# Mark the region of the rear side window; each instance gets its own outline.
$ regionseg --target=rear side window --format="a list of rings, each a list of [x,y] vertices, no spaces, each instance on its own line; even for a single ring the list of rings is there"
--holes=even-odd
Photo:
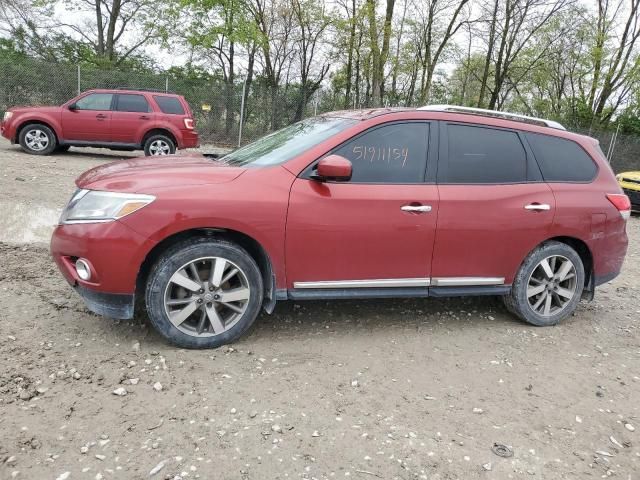
[[[448,162],[445,183],[483,184],[508,183],[521,183],[527,181],[527,161],[526,152],[517,133],[509,131],[473,126],[448,124],[447,128],[448,136]]]
[[[127,112],[150,112],[149,105],[144,95],[136,94],[119,94],[117,100],[116,111]]]
[[[173,114],[184,115],[185,111],[182,104],[179,99],[175,97],[159,96],[154,96],[154,99],[162,112],[166,114]]]
[[[527,139],[539,164],[544,180],[551,182],[588,182],[594,179],[597,172],[597,167],[593,160],[582,147],[572,140],[541,134],[527,133]]]
[[[342,156],[351,161],[353,168],[351,183],[390,183],[395,184],[424,182],[427,157],[429,130],[429,123],[413,122],[415,123],[400,123],[385,125],[371,129],[342,145],[332,153]]]

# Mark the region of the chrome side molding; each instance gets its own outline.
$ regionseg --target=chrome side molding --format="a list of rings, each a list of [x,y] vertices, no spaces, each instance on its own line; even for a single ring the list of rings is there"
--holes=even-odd
[[[295,289],[331,289],[354,288],[386,288],[419,287],[440,286],[438,287],[471,286],[484,286],[503,285],[505,277],[437,277],[435,278],[376,279],[368,280],[349,280],[327,281],[295,282],[293,285]]]
[[[480,286],[499,285],[503,285],[505,278],[503,277],[439,277],[430,279],[433,286]]]
[[[319,281],[305,282],[294,282],[294,288],[299,289],[321,289],[350,288],[364,288],[417,287],[428,287],[430,284],[430,279],[426,278],[408,278],[404,279],[384,279],[362,280]]]

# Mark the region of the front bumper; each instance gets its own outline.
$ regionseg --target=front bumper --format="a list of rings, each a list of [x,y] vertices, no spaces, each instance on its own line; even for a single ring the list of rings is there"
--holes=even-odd
[[[11,127],[9,122],[0,122],[0,135],[1,135],[9,140],[13,143],[14,142],[15,134],[15,130],[9,127]]]
[[[96,314],[110,318],[117,319],[131,319],[134,315],[134,304],[135,296],[132,294],[114,294],[95,291],[77,284],[74,288],[78,294],[82,297],[87,308]]]
[[[90,310],[101,315],[119,319],[132,318],[135,292],[138,273],[147,254],[154,244],[119,221],[104,223],[59,225],[54,231],[51,241],[51,253],[60,271],[67,281],[82,297]],[[87,281],[78,277],[74,262],[79,258],[85,259],[90,268],[91,276]]]
[[[632,205],[632,209],[636,211],[640,211],[640,190],[636,190],[625,188],[623,188],[623,192],[628,196]]]

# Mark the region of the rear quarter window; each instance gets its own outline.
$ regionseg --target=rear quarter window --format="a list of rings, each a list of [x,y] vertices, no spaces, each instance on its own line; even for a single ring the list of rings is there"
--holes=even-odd
[[[527,133],[527,139],[532,149],[541,170],[544,180],[550,182],[590,182],[595,178],[598,168],[594,161],[582,147],[572,140],[541,134]]]
[[[154,99],[160,109],[163,113],[168,114],[184,115],[185,111],[183,106],[179,99],[175,97],[161,96],[153,96]]]

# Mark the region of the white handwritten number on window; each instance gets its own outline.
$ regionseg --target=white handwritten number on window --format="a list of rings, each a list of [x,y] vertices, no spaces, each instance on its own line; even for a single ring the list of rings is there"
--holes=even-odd
[[[402,161],[402,167],[405,167],[408,157],[408,148],[376,147],[373,146],[355,145],[352,150],[354,157],[353,161],[363,160],[373,162],[385,161],[388,163]]]

